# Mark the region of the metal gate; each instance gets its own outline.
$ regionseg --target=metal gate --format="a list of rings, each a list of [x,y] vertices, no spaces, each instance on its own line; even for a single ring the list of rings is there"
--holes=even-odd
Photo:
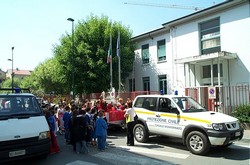
[[[220,86],[215,86],[216,97],[212,99],[209,96],[208,86],[198,87],[185,88],[185,94],[190,96],[192,97],[201,104],[209,110],[212,111],[221,112],[226,114],[231,115],[233,110],[238,106],[241,105],[245,105],[250,103],[250,86],[247,84],[240,84],[242,85],[230,86],[224,86],[218,87]]]

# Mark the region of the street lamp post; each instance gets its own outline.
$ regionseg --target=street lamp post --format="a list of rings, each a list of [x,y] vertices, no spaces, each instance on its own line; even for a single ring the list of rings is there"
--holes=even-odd
[[[72,22],[72,63],[73,69],[72,73],[73,71],[72,76],[72,96],[74,100],[75,98],[75,74],[74,59],[74,19],[70,18],[67,19],[67,20]]]
[[[14,47],[10,48],[12,49],[12,59],[7,59],[12,62],[12,73],[11,74],[12,82],[11,87],[12,85],[12,92],[14,88],[14,77],[13,64],[14,59],[13,58],[13,53]]]

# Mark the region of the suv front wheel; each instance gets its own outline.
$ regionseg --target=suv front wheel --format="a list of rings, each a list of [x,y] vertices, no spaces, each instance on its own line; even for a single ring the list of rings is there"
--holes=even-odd
[[[133,132],[134,132],[134,136],[136,140],[136,141],[141,142],[143,143],[148,141],[149,137],[149,135],[144,125],[140,124],[136,124],[134,127]]]
[[[199,155],[204,155],[209,151],[211,146],[209,141],[206,135],[201,132],[197,131],[193,131],[189,133],[186,138],[186,143],[187,147],[191,153]]]

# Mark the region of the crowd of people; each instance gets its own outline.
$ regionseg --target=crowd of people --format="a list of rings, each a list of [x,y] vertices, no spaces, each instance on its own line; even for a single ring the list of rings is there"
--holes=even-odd
[[[100,151],[105,151],[106,148],[108,148],[106,140],[107,136],[108,123],[105,117],[105,112],[120,110],[125,112],[124,118],[126,118],[126,122],[128,123],[127,140],[127,145],[134,145],[133,137],[132,124],[128,124],[134,120],[132,118],[128,120],[129,116],[133,116],[132,107],[132,101],[128,98],[126,102],[123,102],[123,99],[119,99],[117,104],[106,103],[102,98],[92,102],[87,99],[82,103],[76,103],[74,100],[67,104],[66,102],[62,101],[59,102],[58,105],[44,104],[42,105],[45,116],[50,126],[52,140],[51,147],[51,153],[56,153],[60,152],[60,148],[56,140],[56,136],[63,135],[66,143],[72,145],[73,150],[78,154],[82,153],[89,154],[89,145],[97,146]]]

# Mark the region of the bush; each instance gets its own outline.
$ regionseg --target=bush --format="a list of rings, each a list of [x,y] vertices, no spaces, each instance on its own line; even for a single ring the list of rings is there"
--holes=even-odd
[[[250,104],[246,104],[248,105],[241,105],[237,107],[236,108],[232,113],[232,117],[233,116],[235,117],[238,118],[241,123],[250,123]]]

